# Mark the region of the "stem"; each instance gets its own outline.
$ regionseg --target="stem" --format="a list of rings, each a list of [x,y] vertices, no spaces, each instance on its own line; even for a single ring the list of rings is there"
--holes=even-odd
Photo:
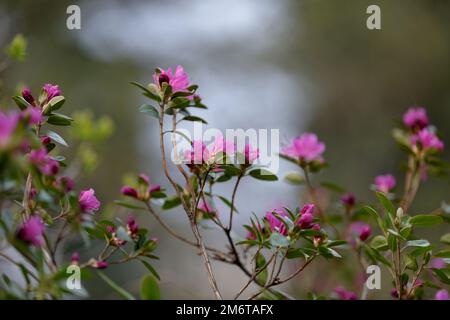
[[[235,207],[234,205],[238,187],[241,180],[243,176],[243,173],[241,173],[238,177],[235,185],[233,189],[231,201],[230,213],[229,224],[227,230],[231,230],[232,228],[233,219]]]

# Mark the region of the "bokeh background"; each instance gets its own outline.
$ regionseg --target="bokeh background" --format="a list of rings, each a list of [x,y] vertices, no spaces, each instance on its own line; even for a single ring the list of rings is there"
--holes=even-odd
[[[388,1],[364,0],[333,1],[313,0],[143,1],[95,0],[85,1],[1,0],[0,5],[0,45],[4,46],[18,32],[28,39],[28,56],[26,62],[12,65],[1,74],[0,100],[3,107],[12,105],[9,99],[20,84],[26,84],[36,91],[46,82],[60,84],[67,101],[65,108],[71,111],[90,109],[96,116],[107,115],[114,120],[115,132],[107,142],[97,148],[100,164],[93,173],[77,182],[80,187],[94,186],[107,212],[112,210],[111,201],[118,198],[123,176],[128,173],[146,172],[154,182],[166,184],[161,171],[156,122],[138,112],[137,107],[145,101],[129,81],[149,83],[155,67],[183,65],[194,83],[200,84],[200,93],[210,110],[199,113],[214,128],[278,128],[283,142],[305,131],[315,131],[327,145],[325,157],[331,165],[314,180],[334,181],[354,192],[360,201],[375,201],[369,187],[375,175],[390,172],[396,175],[401,185],[401,162],[405,157],[391,138],[391,128],[407,107],[417,104],[427,107],[431,120],[439,129],[447,145],[450,140],[450,2],[443,0]],[[161,287],[163,298],[209,298],[211,294],[201,261],[193,249],[167,236],[149,216],[139,215],[137,220],[161,240],[157,253],[162,259],[154,264],[162,276]],[[247,223],[251,212],[263,215],[265,211],[281,204],[293,207],[298,206],[302,189],[282,182],[260,183],[243,182],[237,205],[241,213],[235,225]],[[338,284],[339,272],[331,272],[320,264],[314,265],[306,276],[293,281],[284,289],[304,299],[307,287],[326,294]],[[421,189],[413,211],[428,212],[439,206],[442,200],[450,201],[450,182],[448,178],[428,180]],[[107,273],[132,293],[139,292],[139,281],[146,271],[139,263],[110,268]],[[228,296],[237,291],[246,278],[238,269],[215,262],[219,285]],[[379,4],[382,14],[382,30],[372,32],[366,28],[366,7],[371,4]],[[85,284],[93,298],[118,298],[102,281],[95,278]],[[66,25],[66,7],[75,3],[81,7],[81,30],[67,30]],[[180,233],[190,235],[185,215],[178,209],[162,213]],[[212,229],[206,232],[207,240],[220,246],[225,240]],[[383,289],[374,296],[388,298],[389,284],[383,281]],[[279,176],[295,168],[282,162]],[[429,239],[436,239],[443,232],[432,232]],[[334,262],[333,270],[339,270],[339,262]],[[244,236],[244,231],[238,228],[237,235]],[[443,157],[450,159],[448,148]]]

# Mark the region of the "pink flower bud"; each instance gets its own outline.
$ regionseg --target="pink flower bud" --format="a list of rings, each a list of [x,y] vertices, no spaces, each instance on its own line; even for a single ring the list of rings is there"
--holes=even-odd
[[[44,244],[44,237],[45,226],[42,220],[39,216],[32,216],[27,220],[18,228],[17,233],[18,238],[33,245],[33,246],[40,247]]]
[[[123,186],[121,189],[121,193],[126,196],[129,196],[137,199],[138,198],[138,194],[137,190],[129,186]]]

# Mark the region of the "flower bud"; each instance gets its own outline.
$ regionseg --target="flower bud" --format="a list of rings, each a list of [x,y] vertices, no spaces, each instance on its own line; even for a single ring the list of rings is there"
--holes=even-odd
[[[138,194],[137,190],[129,186],[123,186],[121,189],[121,193],[126,196],[129,196],[137,199],[139,197]]]

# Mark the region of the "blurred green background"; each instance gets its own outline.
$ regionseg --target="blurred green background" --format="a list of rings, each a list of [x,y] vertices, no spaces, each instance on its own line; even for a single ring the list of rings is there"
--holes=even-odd
[[[105,206],[117,198],[124,174],[142,172],[149,174],[153,182],[164,181],[159,165],[156,122],[142,117],[136,109],[144,101],[137,90],[129,85],[129,81],[150,82],[153,68],[183,65],[194,82],[200,85],[200,93],[210,109],[201,114],[215,128],[279,128],[283,143],[306,130],[316,132],[327,145],[325,157],[331,165],[316,178],[337,182],[355,193],[359,200],[374,201],[369,188],[375,175],[392,171],[402,185],[400,162],[406,158],[391,139],[391,130],[406,108],[415,104],[427,107],[431,122],[438,127],[447,145],[450,140],[450,2],[443,0],[366,1],[362,0],[334,1],[311,0],[295,1],[237,1],[113,1],[99,0],[83,1],[3,0],[0,4],[0,44],[2,48],[18,32],[28,39],[28,55],[25,63],[15,63],[1,73],[0,99],[2,107],[13,106],[10,99],[19,85],[27,84],[35,93],[46,82],[59,84],[67,101],[65,108],[71,112],[88,109],[96,116],[108,115],[114,121],[115,133],[106,143],[94,148],[99,155],[99,164],[92,174],[76,182],[80,188],[93,186]],[[161,245],[157,252],[162,259],[155,264],[162,277],[162,298],[208,298],[210,293],[203,267],[194,250],[170,238],[147,216],[138,216],[139,223],[146,225],[160,240]],[[261,214],[279,204],[296,207],[301,190],[281,181],[262,185],[244,184],[237,205],[244,214],[238,217],[239,223],[247,223],[251,211]],[[428,212],[440,206],[442,200],[450,201],[450,180],[431,178],[422,186],[414,206],[414,212]],[[308,276],[290,284],[288,290],[305,297],[304,288],[312,288],[326,294],[337,285],[336,275],[317,265]],[[138,292],[139,280],[145,272],[140,264],[112,268],[106,272],[132,292]],[[229,294],[237,291],[245,277],[235,269],[215,263],[220,285]],[[366,27],[366,9],[371,3],[381,6],[382,30],[369,31]],[[75,3],[81,7],[81,30],[67,30],[66,25],[66,7]],[[85,283],[94,298],[117,298],[100,279]],[[179,209],[163,213],[176,228],[189,235],[184,215]],[[225,240],[208,231],[208,240],[220,244]],[[387,298],[390,286],[383,284],[383,290],[374,296]],[[294,168],[282,162],[280,175]],[[436,240],[444,230],[427,235]],[[448,147],[443,157],[450,159]]]

